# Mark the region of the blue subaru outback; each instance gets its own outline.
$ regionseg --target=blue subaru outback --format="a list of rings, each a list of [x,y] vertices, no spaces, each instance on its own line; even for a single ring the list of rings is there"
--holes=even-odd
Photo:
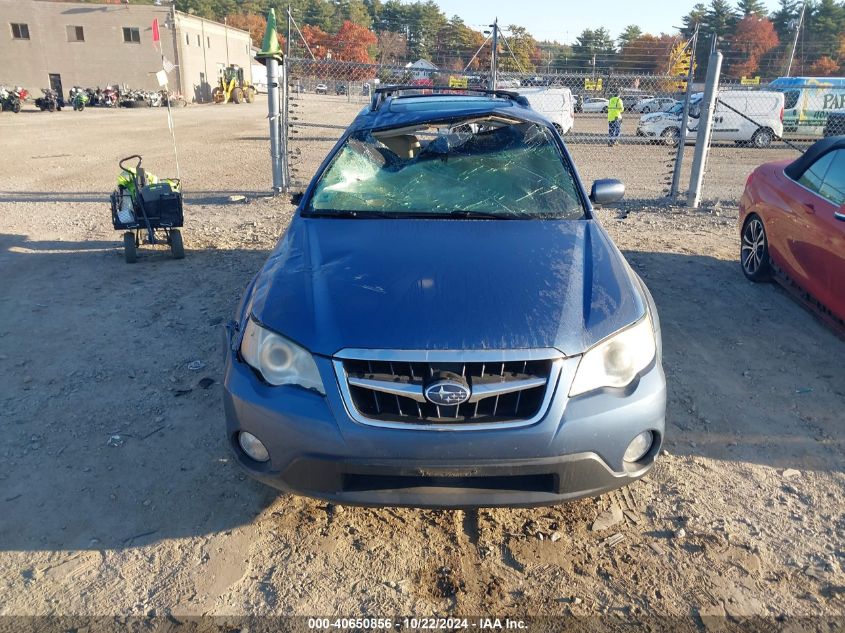
[[[650,470],[663,442],[666,397],[659,323],[652,296],[594,217],[591,204],[615,202],[625,191],[617,180],[596,180],[588,196],[558,132],[518,94],[500,92],[418,94],[395,88],[375,91],[371,106],[361,112],[330,153],[304,193],[290,227],[248,287],[228,334],[224,397],[228,440],[240,465],[253,477],[285,491],[351,504],[433,507],[521,506],[549,504],[599,494],[634,481]]]

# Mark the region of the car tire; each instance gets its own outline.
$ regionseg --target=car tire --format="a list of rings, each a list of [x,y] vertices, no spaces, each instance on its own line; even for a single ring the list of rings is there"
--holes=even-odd
[[[601,112],[606,114],[607,112],[608,114],[608,109],[609,108],[605,107],[601,110]]]
[[[128,231],[123,234],[124,250],[124,256],[126,263],[135,263],[137,260],[137,252],[134,232]]]
[[[675,127],[667,127],[661,134],[661,139],[664,145],[673,147],[678,145],[680,134],[680,130]]]
[[[565,133],[562,127],[559,123],[553,123],[553,125],[556,130],[559,134],[560,136],[564,136]]]
[[[745,221],[741,234],[740,262],[744,276],[752,282],[764,282],[771,280],[771,265],[769,257],[767,235],[761,218],[755,214],[751,214]]]
[[[232,90],[231,97],[231,101],[236,104],[240,104],[243,100],[243,91],[237,87]]]
[[[641,112],[644,114],[646,114],[650,113],[650,108],[647,106],[643,108]]]
[[[751,142],[754,148],[763,149],[767,148],[771,145],[774,135],[773,131],[768,128],[761,128],[756,131],[752,137]]]
[[[178,229],[172,229],[170,232],[170,237],[169,241],[170,243],[171,253],[174,259],[183,259],[185,256],[184,248],[181,233]]]

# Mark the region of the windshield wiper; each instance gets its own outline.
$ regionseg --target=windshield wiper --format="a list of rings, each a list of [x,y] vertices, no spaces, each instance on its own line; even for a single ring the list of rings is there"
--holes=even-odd
[[[303,217],[336,218],[376,219],[391,218],[401,217],[402,214],[390,212],[366,211],[334,210],[309,210],[302,213]]]
[[[501,213],[484,211],[464,210],[455,210],[447,213],[440,213],[432,214],[433,217],[456,217],[466,219],[500,219],[507,220],[530,219],[533,217],[529,214],[507,213]]]

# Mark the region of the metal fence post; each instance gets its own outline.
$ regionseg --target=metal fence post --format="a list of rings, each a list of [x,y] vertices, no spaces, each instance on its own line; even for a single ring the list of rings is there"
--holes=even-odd
[[[717,96],[722,58],[722,54],[717,51],[709,56],[705,88],[701,106],[701,116],[698,128],[687,202],[688,207],[696,208],[700,205],[701,190],[712,128],[714,110]],[[685,130],[682,130],[679,142],[683,144],[685,137]]]
[[[281,192],[284,188],[282,164],[281,149],[280,145],[281,137],[279,93],[279,84],[278,63],[275,58],[268,58],[266,62],[268,91],[268,113],[270,133],[272,179],[273,183],[272,188],[274,192]]]
[[[276,20],[275,11],[271,8],[268,13],[265,33],[261,50],[256,57],[263,60],[266,66],[268,93],[268,111],[273,190],[276,194],[284,190],[284,186],[281,151],[285,148],[281,143],[279,72],[278,64],[281,57],[281,51],[276,31]]]
[[[290,179],[289,162],[289,155],[287,145],[289,130],[289,114],[288,83],[289,79],[288,68],[288,57],[282,59],[280,78],[280,142],[279,150],[281,155],[282,169],[281,179],[283,190],[288,191],[291,185]]]
[[[700,23],[696,23],[695,31],[690,41],[691,51],[691,56],[687,79],[687,83],[683,110],[677,151],[670,190],[669,197],[673,198],[677,196],[680,181],[682,165],[685,151],[685,138],[688,125],[689,106],[692,93],[692,87],[694,76],[697,41]]]

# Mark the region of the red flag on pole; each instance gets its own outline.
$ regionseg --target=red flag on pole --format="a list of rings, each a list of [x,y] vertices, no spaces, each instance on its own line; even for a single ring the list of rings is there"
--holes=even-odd
[[[160,42],[160,36],[158,20],[159,19],[155,18],[152,24],[152,36],[153,42]]]

